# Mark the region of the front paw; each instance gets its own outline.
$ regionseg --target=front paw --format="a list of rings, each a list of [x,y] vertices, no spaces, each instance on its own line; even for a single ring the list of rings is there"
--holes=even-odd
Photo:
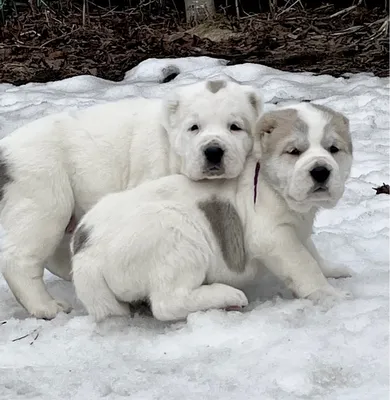
[[[345,300],[350,300],[354,298],[351,292],[337,289],[330,285],[323,288],[317,290],[310,294],[307,298],[315,304],[322,306],[326,308],[330,308],[339,303]]]
[[[322,271],[326,278],[335,278],[335,279],[351,277],[355,274],[354,273],[350,268],[340,264],[331,264],[324,267],[323,266]]]
[[[54,299],[46,303],[37,305],[34,307],[32,307],[28,310],[31,316],[40,319],[50,320],[56,317],[57,314],[61,312],[68,313],[72,310],[72,307],[64,301],[56,301]]]
[[[245,294],[241,290],[229,287],[229,292],[228,292],[224,302],[225,302],[225,310],[230,311],[237,311],[241,310],[248,305],[248,300]]]

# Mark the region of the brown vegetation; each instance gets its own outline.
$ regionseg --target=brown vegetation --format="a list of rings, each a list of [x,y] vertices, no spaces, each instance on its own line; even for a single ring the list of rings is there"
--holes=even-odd
[[[241,15],[240,20],[234,16],[220,14],[216,20],[203,26],[193,27],[185,24],[182,13],[173,7],[154,13],[147,8],[141,7],[120,11],[114,8],[104,9],[89,2],[89,11],[75,3],[51,3],[50,7],[23,10],[12,17],[8,17],[0,28],[0,82],[19,84],[50,81],[82,74],[88,74],[117,81],[122,79],[125,72],[146,58],[179,57],[204,55],[227,59],[231,64],[247,62],[259,63],[284,70],[332,74],[337,76],[347,72],[371,72],[379,76],[388,76],[389,68],[388,15],[384,8],[368,9],[358,5],[338,10],[332,5],[323,5],[314,9],[306,9],[299,0],[290,3],[292,5],[253,15]]]

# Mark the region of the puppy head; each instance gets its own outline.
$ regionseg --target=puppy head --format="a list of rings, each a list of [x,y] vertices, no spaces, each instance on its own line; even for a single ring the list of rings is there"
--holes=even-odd
[[[257,128],[260,138],[255,144],[254,150],[261,161],[262,171],[273,187],[285,198],[291,209],[300,212],[306,212],[313,208],[330,208],[336,205],[344,191],[346,181],[350,173],[352,162],[352,146],[348,119],[341,114],[327,107],[307,103],[303,103],[267,113],[259,120]]]
[[[252,148],[256,122],[263,109],[263,103],[252,87],[225,80],[216,80],[214,81],[205,81],[182,87],[176,90],[167,97],[164,104],[165,121],[164,125],[172,148],[182,161],[181,172],[193,180],[227,178],[236,178],[243,170],[246,159]]]

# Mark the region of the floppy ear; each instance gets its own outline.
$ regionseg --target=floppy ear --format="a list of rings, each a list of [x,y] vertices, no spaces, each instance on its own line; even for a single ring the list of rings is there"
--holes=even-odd
[[[337,122],[336,120],[337,127],[340,127],[341,129],[348,130],[350,129],[350,122],[348,118],[343,114],[337,112],[336,114],[337,116]]]
[[[353,146],[352,139],[350,133],[350,122],[348,118],[344,115],[340,113],[336,113],[336,114],[334,118],[335,129],[337,134],[341,137],[347,146],[350,153],[352,154],[353,152]]]
[[[276,110],[268,112],[262,115],[258,121],[256,125],[256,133],[262,138],[267,135],[271,135],[272,133],[277,127],[285,125],[289,122],[291,125],[291,121],[295,121],[297,117],[297,111],[293,109],[279,109],[281,110]]]
[[[276,126],[277,122],[275,117],[272,112],[268,112],[259,117],[256,123],[253,148],[253,153],[258,160],[260,160],[262,155],[263,140],[264,136],[272,133]]]
[[[254,111],[256,116],[256,118],[260,117],[263,112],[264,104],[264,102],[261,96],[257,93],[256,92],[252,86],[246,85],[241,85],[244,90],[245,91],[250,105]]]
[[[176,91],[169,93],[163,100],[162,111],[163,109],[163,126],[168,132],[173,125],[175,120],[175,116],[178,110],[180,104],[179,95]]]
[[[248,91],[248,98],[249,102],[255,111],[257,116],[260,117],[263,112],[264,104],[262,97],[255,92],[254,91],[250,91],[249,93]]]
[[[277,128],[282,129],[291,129],[290,126],[297,117],[297,111],[294,109],[281,109],[264,113],[258,120],[256,126],[256,132],[254,140],[254,153],[259,160],[263,152],[266,151],[269,139],[273,133]]]
[[[276,128],[277,124],[277,120],[272,112],[268,112],[270,113],[266,113],[257,121],[256,128],[256,132],[260,137],[261,138],[272,133],[272,131]]]

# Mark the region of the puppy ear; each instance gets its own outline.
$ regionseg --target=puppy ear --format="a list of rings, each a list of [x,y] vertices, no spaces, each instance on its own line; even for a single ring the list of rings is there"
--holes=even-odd
[[[163,101],[163,125],[166,130],[169,130],[173,125],[175,120],[175,116],[178,111],[180,104],[179,95],[178,93],[174,91],[165,97]]]
[[[276,128],[277,124],[277,120],[273,114],[272,112],[263,115],[258,121],[256,126],[256,130],[257,134],[261,137],[271,134],[274,129]]]
[[[248,85],[241,85],[241,86],[244,90],[246,93],[250,106],[254,109],[257,119],[263,113],[264,103],[263,99],[259,94],[255,92],[253,87]]]
[[[341,137],[345,144],[351,154],[353,153],[353,146],[351,138],[350,129],[350,124],[349,119],[343,114],[336,112],[333,118],[333,122],[336,133]]]
[[[248,94],[248,98],[251,105],[254,109],[257,115],[258,116],[259,116],[263,113],[264,103],[262,98],[261,97],[261,96],[254,92],[249,92]]]
[[[278,127],[283,126],[296,120],[297,116],[297,111],[293,109],[283,109],[279,110],[276,110],[265,113],[258,121],[256,127],[256,132],[261,138],[268,135],[271,135],[274,130]]]
[[[279,132],[278,135],[283,132],[287,134],[291,131],[292,127],[297,119],[297,111],[294,109],[280,109],[268,112],[267,112],[260,117],[257,122],[255,131],[256,133],[254,140],[254,152],[255,156],[261,159],[262,155],[268,151],[269,143],[272,141],[273,133],[277,128]]]
[[[344,115],[340,113],[336,112],[334,114],[333,121],[335,126],[336,132],[344,131],[349,131],[350,127],[349,119]]]

